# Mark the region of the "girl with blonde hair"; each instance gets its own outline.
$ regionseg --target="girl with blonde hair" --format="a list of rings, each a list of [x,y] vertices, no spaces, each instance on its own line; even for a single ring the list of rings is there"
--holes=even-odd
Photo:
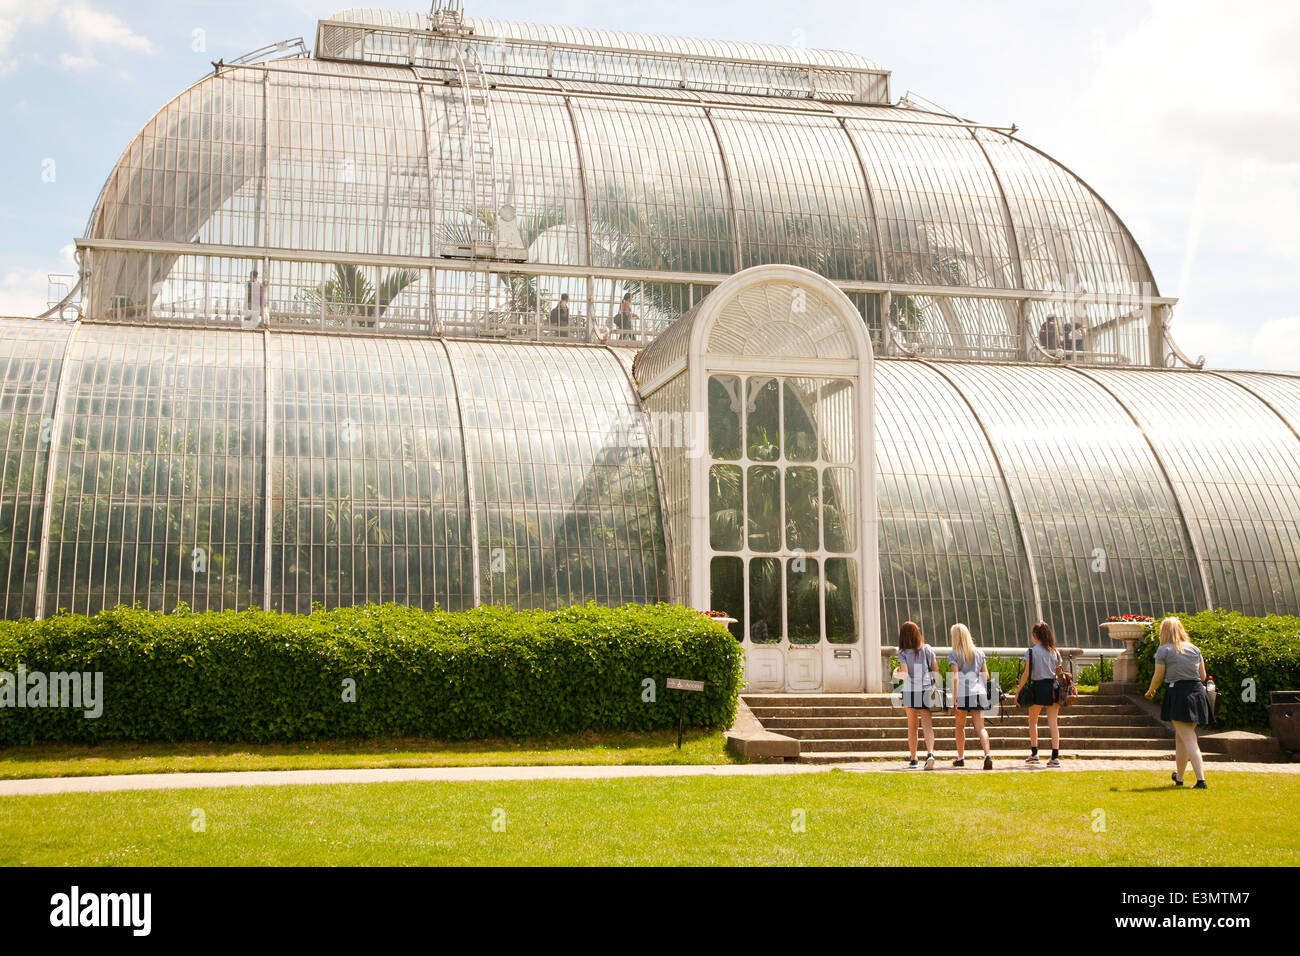
[[[953,763],[953,767],[965,767],[964,758],[966,738],[966,722],[969,715],[979,737],[984,756],[983,767],[987,771],[993,768],[989,735],[984,725],[984,711],[990,709],[989,674],[985,654],[976,647],[970,631],[966,625],[958,623],[950,629],[951,649],[948,656],[949,670],[954,680],[954,710],[957,759]]]
[[[1145,697],[1152,700],[1161,683],[1166,684],[1160,719],[1172,721],[1176,735],[1176,770],[1171,776],[1175,785],[1182,786],[1186,765],[1190,761],[1197,780],[1194,789],[1206,789],[1202,757],[1197,738],[1197,725],[1212,723],[1211,708],[1204,684],[1208,676],[1202,654],[1190,640],[1180,619],[1167,616],[1161,623],[1153,679]]]

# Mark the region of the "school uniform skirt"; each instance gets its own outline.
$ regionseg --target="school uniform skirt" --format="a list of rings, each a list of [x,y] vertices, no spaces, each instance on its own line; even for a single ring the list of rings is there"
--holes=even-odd
[[[1056,695],[1055,678],[1045,678],[1031,681],[1032,697],[1031,705],[1049,707],[1058,703]]]
[[[926,700],[933,692],[928,689],[916,688],[902,691],[902,706],[906,708],[919,709],[941,710],[946,709],[935,700],[928,706]]]
[[[1161,719],[1205,725],[1212,723],[1212,717],[1208,694],[1200,681],[1195,679],[1178,681],[1166,686],[1161,709]]]
[[[973,682],[967,686],[962,686],[962,682],[958,681],[959,688],[956,697],[955,709],[966,711],[983,711],[990,710],[992,706],[987,687],[983,682]]]

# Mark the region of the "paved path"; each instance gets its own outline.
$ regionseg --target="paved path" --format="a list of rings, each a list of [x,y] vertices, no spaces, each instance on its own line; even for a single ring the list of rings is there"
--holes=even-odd
[[[835,765],[767,764],[650,766],[545,766],[345,769],[146,774],[45,778],[0,781],[0,797],[21,795],[256,786],[364,784],[396,782],[516,781],[567,779],[588,780],[681,777],[731,777],[829,773],[837,769],[853,773],[891,773],[926,774],[921,770],[911,770],[894,761]],[[1043,767],[1029,768],[1019,761],[1005,760],[992,773],[1041,773],[1132,770],[1151,771],[1166,779],[1173,766],[1170,760],[1067,760],[1059,770]],[[1256,772],[1300,775],[1300,763],[1222,763],[1209,766],[1209,779],[1223,773]],[[934,774],[979,776],[984,773],[975,763],[961,770],[944,763],[937,764]]]

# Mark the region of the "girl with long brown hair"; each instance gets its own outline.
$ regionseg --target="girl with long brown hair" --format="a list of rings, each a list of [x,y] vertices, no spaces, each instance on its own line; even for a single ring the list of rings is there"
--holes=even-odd
[[[1043,621],[1034,625],[1032,632],[1033,643],[1027,652],[1026,661],[1016,691],[1017,698],[1029,680],[1031,696],[1029,704],[1029,732],[1031,753],[1025,764],[1033,766],[1039,765],[1038,748],[1038,716],[1046,710],[1052,743],[1052,755],[1046,766],[1059,768],[1059,705],[1056,695],[1056,680],[1062,674],[1061,658],[1050,626]]]
[[[925,770],[934,770],[934,734],[930,709],[937,689],[941,707],[942,693],[936,655],[926,642],[917,624],[907,620],[900,629],[898,658],[899,664],[894,676],[902,680],[903,705],[907,714],[908,726],[909,768],[917,768],[918,722],[923,727],[927,749]]]

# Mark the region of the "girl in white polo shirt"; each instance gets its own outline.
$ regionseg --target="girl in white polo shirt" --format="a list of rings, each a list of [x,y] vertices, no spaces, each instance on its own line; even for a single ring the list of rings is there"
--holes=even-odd
[[[1047,767],[1059,767],[1059,726],[1058,722],[1059,706],[1056,695],[1056,681],[1061,672],[1061,658],[1050,626],[1044,622],[1039,622],[1032,629],[1033,642],[1026,656],[1026,666],[1023,670],[1016,691],[1017,696],[1029,679],[1032,697],[1029,703],[1029,730],[1031,753],[1025,764],[1039,765],[1038,748],[1038,717],[1044,710],[1047,715],[1052,744],[1052,752]]]
[[[933,753],[934,737],[930,707],[934,701],[934,690],[940,679],[935,652],[925,641],[917,624],[907,620],[900,629],[897,676],[903,679],[902,694],[908,721],[909,768],[917,768],[918,722],[923,728],[927,750],[925,770],[933,770],[935,765]]]
[[[1161,624],[1153,678],[1145,697],[1152,700],[1162,681],[1166,686],[1162,705],[1161,718],[1172,722],[1176,733],[1176,769],[1172,775],[1173,783],[1182,787],[1186,765],[1190,761],[1197,780],[1194,789],[1207,789],[1202,757],[1197,738],[1197,724],[1211,724],[1212,717],[1209,699],[1204,684],[1207,678],[1205,663],[1200,651],[1190,640],[1179,618],[1166,617]]]
[[[980,740],[984,755],[983,768],[988,770],[993,768],[989,735],[984,725],[984,711],[991,708],[989,685],[990,677],[984,653],[975,646],[971,633],[965,625],[958,623],[950,629],[951,649],[948,656],[949,672],[953,677],[955,732],[957,758],[953,763],[953,767],[965,767],[964,759],[967,716],[971,718]]]

